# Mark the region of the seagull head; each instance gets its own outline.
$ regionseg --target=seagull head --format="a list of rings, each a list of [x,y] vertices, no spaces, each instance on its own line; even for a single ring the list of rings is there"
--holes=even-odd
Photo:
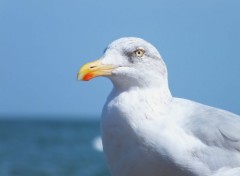
[[[167,82],[167,69],[165,64],[156,48],[152,45],[146,41],[142,39],[133,37],[128,37],[126,38],[121,38],[112,42],[105,50],[103,56],[99,59],[95,61],[86,64],[82,66],[78,73],[78,80],[88,81],[95,77],[99,76],[103,76],[109,78],[113,83],[117,87],[128,88],[134,86],[143,87],[156,86],[160,86]]]

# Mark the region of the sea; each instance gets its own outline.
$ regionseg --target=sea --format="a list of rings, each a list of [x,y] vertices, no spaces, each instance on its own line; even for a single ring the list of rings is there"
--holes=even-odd
[[[47,119],[43,120],[23,119],[2,119],[0,122],[0,176],[110,176],[102,149],[100,134],[100,124],[99,120],[82,120],[80,119],[68,120],[60,119],[62,120]]]

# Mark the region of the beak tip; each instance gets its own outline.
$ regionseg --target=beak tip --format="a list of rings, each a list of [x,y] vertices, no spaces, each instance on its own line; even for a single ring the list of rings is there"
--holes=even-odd
[[[93,78],[93,74],[86,74],[78,73],[77,76],[77,80],[80,81],[88,81]]]
[[[81,81],[82,80],[82,76],[79,72],[77,75],[77,81]]]

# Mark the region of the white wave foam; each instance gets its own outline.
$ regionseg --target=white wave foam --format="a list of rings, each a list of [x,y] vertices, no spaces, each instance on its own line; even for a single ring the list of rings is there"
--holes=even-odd
[[[97,136],[97,137],[93,139],[92,144],[94,149],[100,152],[104,151],[103,150],[102,140],[100,136]]]

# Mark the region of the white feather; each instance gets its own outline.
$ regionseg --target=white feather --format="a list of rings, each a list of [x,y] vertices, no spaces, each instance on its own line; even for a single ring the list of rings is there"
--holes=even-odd
[[[122,38],[109,45],[107,50],[102,58],[102,63],[116,65],[120,67],[113,71],[113,75],[109,77],[113,83],[114,87],[106,102],[102,115],[102,134],[104,150],[112,176],[235,176],[240,175],[240,117],[229,112],[204,105],[191,101],[172,97],[168,87],[167,69],[158,51],[150,44],[142,39],[134,38]],[[138,47],[144,48],[146,54],[141,58],[137,58],[131,55]]]

